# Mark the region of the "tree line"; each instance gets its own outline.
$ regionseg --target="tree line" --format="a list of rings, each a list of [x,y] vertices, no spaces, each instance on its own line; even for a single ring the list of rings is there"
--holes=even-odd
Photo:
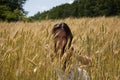
[[[51,9],[47,11],[45,11],[41,13],[39,12],[34,15],[34,16],[27,18],[29,17],[26,17],[27,12],[25,10],[24,12],[23,6],[27,0],[0,0],[0,21],[30,21],[37,20],[54,19],[62,19],[70,17],[76,18],[83,17],[89,17],[106,16],[120,16],[120,0],[73,0],[75,1],[71,4],[67,4],[69,3],[64,4],[54,7]]]
[[[75,1],[72,4],[68,4],[68,3],[57,6],[52,8],[51,10],[45,11],[41,13],[39,12],[33,16],[31,18],[35,20],[39,20],[50,19],[63,19],[69,17],[77,18],[82,17],[90,17],[105,16],[120,16],[120,0],[73,0]]]
[[[28,12],[24,11],[23,6],[25,4],[26,0],[0,0],[0,21],[23,21],[26,17],[26,13]]]

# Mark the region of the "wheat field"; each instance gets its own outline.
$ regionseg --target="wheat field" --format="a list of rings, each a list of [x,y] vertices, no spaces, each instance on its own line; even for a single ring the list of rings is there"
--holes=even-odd
[[[75,49],[73,50],[71,59],[68,62],[67,69],[69,70],[70,66],[75,66],[80,67],[86,70],[90,76],[90,80],[120,80],[120,18],[118,17],[108,17],[110,18],[102,17],[99,17],[95,18],[83,18],[77,19],[69,18],[61,20],[49,20],[38,22],[9,22],[11,23],[5,22],[0,22],[0,80],[57,80],[58,76],[57,75],[56,69],[61,66],[63,64],[61,60],[57,58],[54,57],[55,54],[53,49],[53,45],[51,33],[52,28],[56,23],[60,22],[64,22],[68,24],[72,32],[74,37],[73,36],[72,47]],[[70,51],[66,49],[66,53]]]

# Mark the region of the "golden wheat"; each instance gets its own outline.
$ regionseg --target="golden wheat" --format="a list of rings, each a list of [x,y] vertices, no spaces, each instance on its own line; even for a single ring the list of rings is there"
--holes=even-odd
[[[29,23],[27,22],[13,22],[9,23],[5,22],[0,22],[0,80],[57,80],[58,76],[57,75],[56,69],[62,66],[63,64],[60,60],[60,59],[55,58],[55,54],[54,54],[52,41],[51,32],[53,25],[59,22],[64,22],[68,24],[69,25],[74,36],[72,44],[72,48],[73,46],[74,50],[72,53],[71,59],[67,67],[69,71],[69,66],[77,66],[79,67],[85,65],[84,69],[87,70],[91,80],[120,80],[120,18],[116,17],[112,17],[108,18],[104,17],[99,17],[97,18],[85,18],[75,19],[69,18],[62,20],[50,20],[38,22]],[[88,63],[92,66],[88,66],[87,64]],[[68,49],[66,53],[69,52]]]

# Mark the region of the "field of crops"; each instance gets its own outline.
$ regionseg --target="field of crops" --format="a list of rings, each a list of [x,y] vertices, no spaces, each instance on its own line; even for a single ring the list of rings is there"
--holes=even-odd
[[[74,51],[72,51],[72,55],[70,59],[68,60],[67,64],[66,73],[71,67],[74,68],[74,66],[79,67],[87,71],[89,75],[91,80],[120,80],[120,18],[118,17],[112,17],[108,18],[104,17],[98,17],[96,18],[83,18],[77,19],[69,18],[62,20],[49,20],[38,22],[29,23],[27,22],[9,22],[11,23],[4,22],[0,22],[0,80],[57,80],[58,76],[57,77],[58,71],[57,73],[56,69],[60,68],[61,71],[61,66],[63,66],[63,62],[62,61],[59,57],[55,57],[51,33],[52,28],[56,23],[60,22],[64,22],[68,24],[72,32],[74,37],[73,36],[72,46],[74,49]],[[66,53],[68,53],[71,51],[66,49]]]

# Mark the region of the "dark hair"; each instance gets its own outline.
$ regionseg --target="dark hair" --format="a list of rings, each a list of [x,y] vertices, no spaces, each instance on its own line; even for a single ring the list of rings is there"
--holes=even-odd
[[[62,22],[62,23],[55,24],[52,30],[52,34],[55,35],[57,35],[55,34],[59,32],[57,31],[61,31],[61,30],[65,32],[66,36],[65,35],[66,39],[66,41],[69,37],[70,41],[68,45],[68,48],[70,48],[73,36],[69,27],[66,23]],[[64,44],[64,48],[63,46],[61,53],[63,54],[64,53],[64,49],[66,46],[66,44]],[[54,49],[55,47],[55,53],[56,51],[56,42],[54,42],[55,46]],[[56,40],[56,37],[52,38],[55,40]],[[59,33],[58,37],[60,35]],[[59,38],[58,39],[59,41]],[[67,40],[67,42],[68,42],[68,41]]]

